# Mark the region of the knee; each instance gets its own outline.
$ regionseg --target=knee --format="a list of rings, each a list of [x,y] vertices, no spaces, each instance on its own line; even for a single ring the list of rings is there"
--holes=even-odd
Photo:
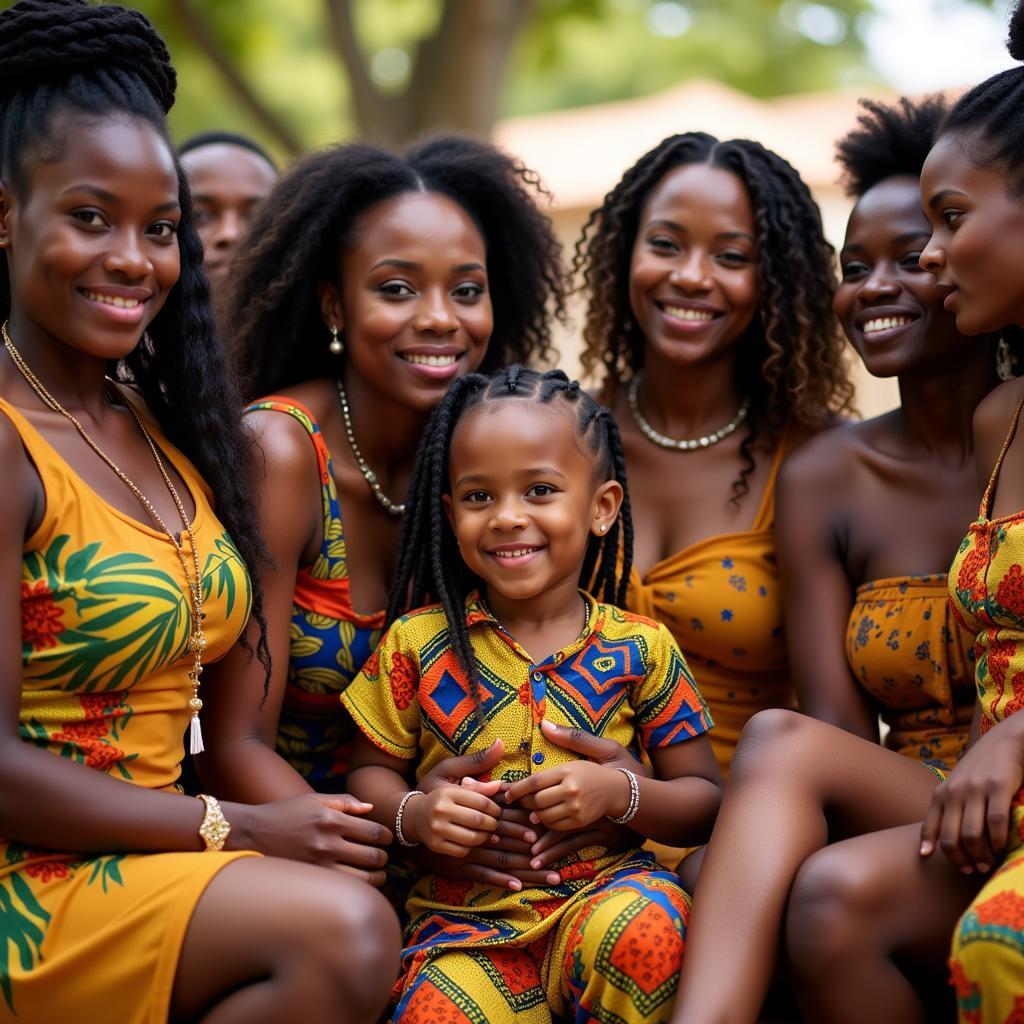
[[[759,712],[750,718],[743,729],[730,768],[730,783],[761,779],[780,770],[790,770],[804,762],[801,755],[812,721],[800,713],[780,708],[774,708]]]
[[[798,872],[789,897],[785,926],[787,949],[791,961],[798,974],[821,971],[848,962],[848,958],[869,940],[866,931],[881,913],[878,868],[863,859],[826,848],[808,858]]]
[[[385,1007],[398,972],[401,947],[401,935],[397,918],[389,903],[378,891],[363,883],[340,876],[305,907],[296,909],[296,913],[305,916],[309,953],[318,957],[340,991],[355,1020],[374,1020]]]

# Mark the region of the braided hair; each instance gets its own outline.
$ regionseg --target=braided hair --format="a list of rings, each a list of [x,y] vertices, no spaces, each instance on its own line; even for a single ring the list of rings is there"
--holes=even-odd
[[[165,43],[142,13],[114,4],[91,6],[83,0],[21,0],[0,14],[0,178],[17,193],[27,192],[32,159],[54,157],[80,120],[124,115],[147,123],[164,139],[173,158],[165,117],[174,100],[176,77]],[[189,457],[213,492],[216,509],[252,576],[253,614],[260,627],[257,652],[269,678],[269,659],[258,570],[267,560],[249,485],[250,445],[241,429],[241,399],[214,334],[201,242],[196,231],[187,181],[175,156],[181,213],[177,234],[181,268],[179,281],[150,325],[143,341],[113,368],[116,378],[139,391],[168,439]],[[9,316],[12,298],[7,262],[0,260],[0,319]]]
[[[337,359],[330,355],[315,284],[336,279],[339,249],[354,245],[358,217],[373,205],[408,192],[440,192],[460,205],[480,229],[486,251],[495,327],[481,369],[486,372],[512,362],[534,362],[552,355],[549,310],[562,320],[565,314],[561,250],[549,219],[538,208],[531,193],[543,192],[536,174],[491,145],[458,136],[438,136],[413,147],[403,158],[375,146],[354,143],[330,148],[300,161],[279,183],[258,210],[234,258],[225,322],[231,326],[230,349],[245,378],[246,397],[253,398],[308,379],[337,376]]]
[[[883,180],[898,176],[918,177],[948,108],[941,94],[916,101],[902,96],[894,106],[867,99],[861,99],[862,112],[858,115],[857,126],[836,143],[836,159],[842,169],[841,182],[848,196],[858,198]]]
[[[580,574],[580,585],[591,590],[602,601],[623,605],[632,563],[634,537],[623,448],[614,416],[559,370],[540,372],[515,364],[491,376],[475,373],[456,379],[432,414],[419,445],[407,496],[396,573],[387,613],[388,624],[409,609],[418,607],[437,597],[446,615],[452,648],[469,681],[478,710],[481,706],[479,675],[467,632],[464,603],[469,593],[483,583],[464,563],[443,506],[442,495],[450,492],[449,457],[454,430],[467,411],[482,404],[513,400],[564,404],[575,416],[577,439],[599,462],[603,479],[616,479],[623,489],[623,499],[618,518],[606,535],[589,537]]]
[[[682,165],[700,163],[729,171],[742,181],[750,196],[756,225],[759,290],[758,311],[742,343],[735,371],[738,390],[749,398],[748,430],[740,449],[744,466],[733,486],[733,502],[748,493],[748,478],[755,468],[754,448],[757,441],[774,448],[788,422],[806,433],[820,430],[837,414],[850,409],[853,392],[845,361],[845,343],[831,309],[835,287],[834,250],[824,237],[820,213],[808,189],[793,167],[778,155],[749,140],[720,141],[710,135],[696,132],[671,136],[640,158],[591,214],[576,245],[572,269],[588,299],[582,362],[587,375],[604,370],[603,393],[607,398],[616,382],[636,375],[643,368],[646,340],[630,314],[629,285],[633,246],[645,200],[667,173]]]

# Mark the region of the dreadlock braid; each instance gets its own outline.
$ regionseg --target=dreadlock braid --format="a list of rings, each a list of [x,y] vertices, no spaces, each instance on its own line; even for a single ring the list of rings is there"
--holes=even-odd
[[[482,581],[464,564],[443,506],[442,495],[450,493],[449,464],[451,444],[457,425],[469,410],[481,404],[522,399],[544,405],[565,401],[574,412],[577,436],[594,457],[604,478],[619,481],[624,497],[618,518],[605,536],[589,536],[580,575],[580,585],[591,590],[602,601],[622,605],[632,565],[633,531],[622,442],[613,416],[560,370],[540,372],[515,364],[492,376],[469,374],[455,380],[431,416],[418,449],[406,500],[396,572],[387,613],[388,625],[406,611],[423,605],[435,596],[445,612],[452,649],[467,678],[479,714],[481,706],[480,681],[465,619],[465,602],[469,592],[482,586]]]
[[[774,448],[788,422],[806,433],[819,430],[837,414],[849,409],[853,394],[845,359],[845,343],[830,309],[835,288],[834,251],[824,236],[820,213],[808,189],[792,166],[778,155],[749,140],[720,141],[705,133],[688,133],[667,138],[630,168],[589,218],[575,247],[573,271],[588,300],[582,361],[586,374],[604,368],[603,395],[607,400],[615,383],[634,375],[643,368],[646,340],[631,315],[629,285],[633,246],[646,198],[669,171],[686,164],[701,163],[729,171],[741,180],[750,195],[757,232],[759,306],[736,361],[737,388],[750,399],[746,436],[740,448],[744,466],[733,486],[733,501],[748,493],[748,479],[755,467],[754,446]]]
[[[83,0],[21,0],[0,14],[0,178],[17,194],[25,194],[30,184],[28,169],[33,160],[55,158],[81,123],[114,116],[133,118],[150,126],[169,145],[165,113],[173,105],[176,77],[166,45],[143,14],[115,4],[89,5]],[[113,369],[116,377],[139,391],[167,438],[189,457],[213,492],[217,513],[251,573],[253,615],[259,626],[257,652],[269,678],[270,657],[266,641],[259,571],[267,559],[250,487],[251,447],[241,427],[241,397],[214,335],[207,280],[202,270],[202,245],[196,230],[188,184],[175,156],[181,211],[177,234],[181,270],[179,279],[150,325],[146,339]],[[0,321],[10,315],[12,297],[7,260],[0,260]]]

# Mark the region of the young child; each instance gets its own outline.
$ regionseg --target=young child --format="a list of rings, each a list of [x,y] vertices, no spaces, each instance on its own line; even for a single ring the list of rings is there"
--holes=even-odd
[[[473,847],[493,841],[502,805],[524,806],[537,826],[562,832],[585,829],[606,816],[641,835],[682,847],[706,841],[719,804],[721,780],[706,734],[712,719],[666,626],[619,609],[631,563],[632,533],[621,443],[613,417],[558,370],[542,374],[514,366],[490,378],[473,373],[455,382],[433,414],[420,447],[411,483],[388,629],[379,648],[341,698],[363,733],[355,747],[350,792],[375,806],[372,815],[408,847],[422,843],[436,853],[463,856]],[[446,1021],[534,1024],[567,1014],[577,1021],[667,1021],[675,996],[690,900],[674,877],[638,846],[623,853],[592,846],[557,863],[558,884],[504,889],[424,874],[407,903],[411,919],[393,1020],[405,1024]],[[410,787],[444,757],[485,752],[498,742],[504,754],[491,780],[443,786],[425,794]],[[563,738],[576,731],[607,737],[650,757],[655,778],[574,757]],[[395,619],[402,608],[422,605],[429,590],[440,602]],[[579,589],[590,582],[605,604]]]

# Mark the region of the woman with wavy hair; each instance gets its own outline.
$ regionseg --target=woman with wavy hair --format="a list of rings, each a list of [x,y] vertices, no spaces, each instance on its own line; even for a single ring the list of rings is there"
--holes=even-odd
[[[819,211],[797,173],[782,158],[750,140],[720,141],[700,132],[666,138],[631,167],[590,218],[578,245],[575,263],[589,300],[583,361],[587,372],[603,372],[603,399],[612,406],[622,430],[635,513],[635,556],[627,607],[667,623],[696,675],[716,724],[711,740],[721,767],[726,772],[742,726],[759,709],[792,705],[773,534],[775,478],[785,453],[848,409],[852,391],[843,361],[843,343],[830,308],[835,287],[832,250],[823,235]]]

